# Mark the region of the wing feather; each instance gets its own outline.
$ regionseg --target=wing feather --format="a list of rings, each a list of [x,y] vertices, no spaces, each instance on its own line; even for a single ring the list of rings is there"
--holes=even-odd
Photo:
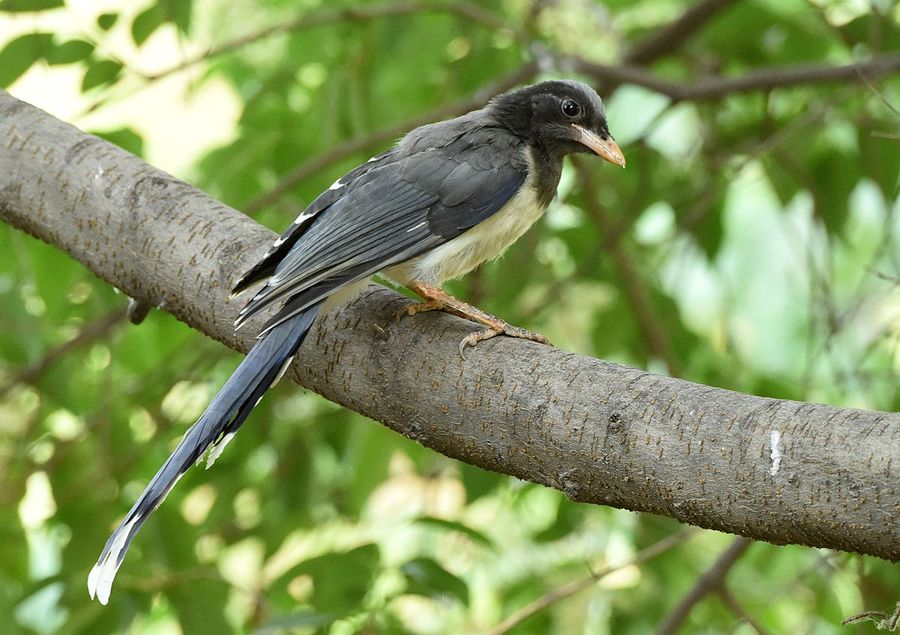
[[[527,165],[520,155],[521,142],[498,129],[467,131],[443,128],[439,123],[403,140],[394,150],[346,175],[311,205],[269,253],[239,284],[240,288],[267,275],[269,279],[244,308],[235,325],[240,326],[251,317],[281,301],[285,305],[264,327],[272,328],[343,287],[441,245],[500,210],[525,181]]]

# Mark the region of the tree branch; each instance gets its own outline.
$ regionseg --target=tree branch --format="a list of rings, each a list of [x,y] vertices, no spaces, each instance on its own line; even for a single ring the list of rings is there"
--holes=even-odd
[[[641,86],[670,97],[674,101],[712,101],[722,99],[733,93],[749,92],[799,84],[841,81],[866,81],[900,70],[900,55],[887,55],[867,61],[842,66],[822,65],[800,65],[761,70],[733,78],[705,78],[689,84],[680,84],[661,79],[645,69],[625,64],[613,66],[594,63],[578,57],[569,56],[559,59],[560,68],[590,76],[595,82],[607,87],[627,83]],[[531,79],[537,71],[537,63],[530,62],[496,80],[469,98],[447,105],[443,105],[399,123],[344,142],[300,164],[284,177],[275,187],[249,202],[244,208],[246,214],[252,214],[274,203],[305,178],[353,154],[394,139],[412,128],[450,116],[454,116],[482,106],[493,96]]]
[[[701,0],[694,5],[687,9],[679,18],[659,29],[634,45],[622,59],[626,64],[643,65],[653,61],[667,53],[671,52],[679,47],[681,43],[715,17],[722,11],[734,4],[738,0]]]
[[[737,77],[703,77],[688,83],[677,83],[662,79],[646,69],[628,64],[614,65],[599,64],[574,56],[567,56],[560,59],[559,64],[561,68],[590,76],[595,81],[603,85],[634,84],[670,97],[674,101],[716,101],[737,93],[772,90],[776,88],[809,84],[849,81],[856,82],[870,80],[900,71],[900,53],[875,57],[869,60],[843,65],[821,64],[800,64],[756,70]]]
[[[657,635],[674,635],[688,617],[693,607],[703,599],[706,595],[723,587],[727,575],[731,568],[751,545],[751,541],[745,538],[736,538],[731,544],[700,577],[688,593],[666,618],[657,630]]]
[[[82,325],[78,332],[70,339],[48,350],[38,359],[12,374],[4,384],[0,384],[0,399],[6,396],[12,388],[21,383],[33,383],[53,364],[76,348],[93,342],[109,335],[111,330],[122,323],[126,316],[126,311],[123,307],[112,311],[104,316]]]
[[[556,603],[581,591],[595,584],[605,577],[624,568],[641,564],[679,545],[695,534],[698,530],[688,529],[670,535],[643,549],[626,562],[616,565],[608,565],[599,570],[593,571],[588,575],[569,582],[546,593],[513,613],[485,633],[485,635],[504,635],[528,619]]]
[[[892,560],[900,559],[896,457],[900,451],[900,415],[757,397],[664,377],[520,340],[495,338],[461,361],[456,350],[460,337],[478,327],[453,316],[432,313],[394,323],[394,314],[408,301],[388,289],[373,287],[356,300],[319,320],[299,353],[293,374],[302,384],[444,454],[478,466],[559,489],[574,500],[666,515],[688,523],[777,543],[795,543],[861,552]],[[251,220],[111,144],[81,132],[0,91],[0,218],[68,252],[99,276],[134,297],[164,308],[190,325],[242,352],[252,344],[253,324],[236,336],[231,325],[245,298],[230,298],[231,282],[266,250],[276,236]]]
[[[230,53],[279,34],[305,29],[349,22],[370,21],[375,19],[415,14],[442,13],[459,16],[492,29],[505,29],[512,32],[519,38],[520,34],[500,17],[484,8],[469,2],[401,0],[396,2],[375,4],[367,6],[332,9],[307,14],[290,21],[274,25],[252,32],[211,48],[176,65],[159,72],[143,75],[145,79],[153,81],[183,70],[204,61]]]

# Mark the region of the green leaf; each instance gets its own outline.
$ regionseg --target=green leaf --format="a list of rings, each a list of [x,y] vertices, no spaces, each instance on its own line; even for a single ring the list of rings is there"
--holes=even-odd
[[[178,616],[180,625],[186,633],[201,635],[208,633],[214,635],[230,632],[222,607],[227,603],[229,586],[221,580],[209,579],[196,579],[186,583],[173,586],[167,590],[166,595]]]
[[[581,525],[585,510],[583,504],[575,503],[567,499],[562,499],[556,513],[556,518],[549,526],[535,534],[534,539],[538,542],[549,542],[559,540],[567,536],[577,530]]]
[[[279,635],[302,629],[308,629],[321,628],[330,625],[334,620],[333,616],[325,615],[312,611],[300,611],[292,613],[274,617],[265,624],[253,632],[256,635]]]
[[[894,131],[889,124],[871,124],[859,128],[859,140],[861,165],[866,176],[873,179],[880,188],[887,200],[893,199],[900,190],[900,140],[884,136]]]
[[[497,473],[488,471],[468,464],[462,464],[459,466],[460,470],[461,479],[465,488],[467,499],[469,503],[494,491],[506,478],[505,476]]]
[[[40,11],[62,7],[64,6],[64,0],[3,0],[0,4],[0,11],[11,12],[27,12]]]
[[[159,0],[165,15],[165,20],[172,23],[183,33],[187,34],[189,30],[191,21],[192,0]]]
[[[477,543],[493,549],[495,545],[491,539],[483,533],[476,530],[461,523],[440,518],[426,516],[415,519],[417,523],[457,532],[463,533]]]
[[[86,91],[96,87],[114,82],[118,77],[122,68],[121,64],[112,60],[101,60],[97,61],[92,61],[88,67],[82,82],[82,91]]]
[[[107,31],[114,26],[117,21],[119,17],[119,13],[103,13],[97,17],[97,24],[100,29],[104,31]]]
[[[402,565],[401,572],[407,577],[407,593],[436,598],[450,596],[465,604],[468,600],[469,591],[465,582],[445,569],[433,559],[425,558],[416,558]]]
[[[48,33],[30,33],[21,36],[9,42],[0,53],[0,86],[7,87],[27,71],[35,62],[39,60],[52,45],[52,35]]]
[[[842,228],[848,216],[847,208],[849,195],[860,179],[858,156],[832,149],[831,151],[821,152],[818,157],[813,159],[812,170],[815,186],[812,192],[815,202],[815,210],[830,232],[837,232]]]
[[[140,156],[143,154],[143,138],[131,128],[120,128],[106,131],[93,131],[92,134],[111,142],[133,154]]]
[[[132,36],[133,40],[137,46],[141,46],[165,21],[165,14],[162,8],[159,4],[154,4],[135,17],[131,27]]]
[[[94,50],[94,45],[86,41],[78,39],[72,39],[53,47],[47,51],[45,58],[48,64],[53,65],[62,65],[80,62],[90,57]]]
[[[319,614],[339,617],[357,612],[370,588],[379,564],[380,558],[378,547],[373,544],[367,544],[348,551],[329,553],[306,561],[295,567],[280,579],[279,584],[286,585],[297,576],[308,575],[313,579],[313,589],[311,603]]]

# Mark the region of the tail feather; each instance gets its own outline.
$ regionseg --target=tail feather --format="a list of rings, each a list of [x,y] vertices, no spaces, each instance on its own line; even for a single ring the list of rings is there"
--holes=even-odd
[[[294,319],[283,323],[268,331],[254,346],[199,419],[186,433],[174,451],[157,473],[134,505],[108,540],[88,579],[88,587],[91,598],[97,597],[102,604],[107,603],[115,576],[135,535],[148,517],[162,502],[183,474],[208,452],[208,468],[264,394],[282,375],[311,327],[321,305],[316,303]]]

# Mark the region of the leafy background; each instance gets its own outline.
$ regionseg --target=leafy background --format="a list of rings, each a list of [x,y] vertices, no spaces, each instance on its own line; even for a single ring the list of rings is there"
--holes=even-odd
[[[631,61],[625,81],[611,82],[601,66],[589,77],[604,93],[612,129],[629,159],[625,172],[593,160],[567,166],[559,196],[544,220],[503,257],[450,288],[491,312],[547,335],[563,348],[697,381],[756,394],[886,410],[900,407],[900,198],[900,81],[897,74],[820,83],[797,81],[766,91],[722,91],[711,98],[673,99],[646,85],[632,69],[689,88],[705,77],[780,72],[783,65],[806,63],[838,66],[900,52],[900,8],[893,0],[705,0],[686,35],[643,57],[633,52],[692,6],[675,0],[493,0],[485,3],[258,1],[1,0],[0,5],[0,85],[84,129],[100,134],[277,229],[338,176],[419,122],[452,115],[456,106],[517,79],[575,75],[570,69]],[[8,633],[649,633],[853,633],[874,631],[872,620],[841,627],[840,620],[867,610],[891,613],[900,597],[900,570],[884,561],[835,552],[752,543],[714,532],[689,531],[672,520],[568,502],[561,493],[451,461],[295,386],[281,385],[264,400],[212,471],[190,473],[138,536],[107,608],[87,600],[86,576],[109,532],[239,359],[158,310],[139,326],[125,325],[122,298],[65,255],[7,227],[0,227],[0,617]]]

